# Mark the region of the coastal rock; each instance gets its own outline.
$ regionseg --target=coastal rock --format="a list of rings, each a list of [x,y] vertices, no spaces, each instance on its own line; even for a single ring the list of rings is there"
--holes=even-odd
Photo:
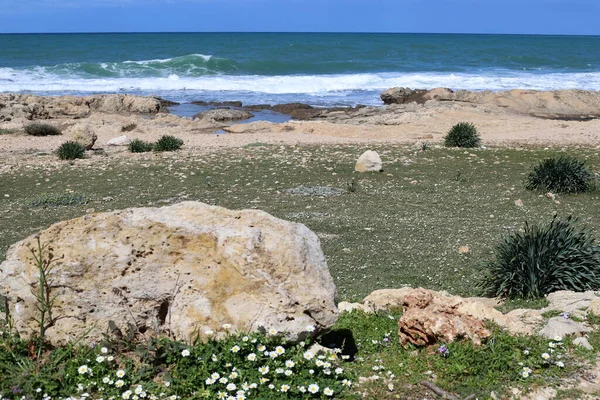
[[[223,127],[224,132],[241,134],[263,132],[276,131],[280,131],[280,127],[276,124],[272,122],[264,121],[255,121],[255,122],[235,124],[227,127]]]
[[[154,114],[159,112],[161,108],[161,102],[158,98],[127,95],[106,95],[104,96],[96,96],[88,97],[86,101],[89,105],[90,109],[95,111],[107,113],[131,113]]]
[[[195,119],[208,121],[213,122],[220,122],[242,120],[252,118],[254,115],[247,111],[242,110],[230,109],[212,109],[195,114],[192,118]]]
[[[355,166],[355,171],[360,172],[378,172],[382,171],[382,161],[378,153],[372,150],[368,150],[363,153],[359,158]]]
[[[414,92],[412,89],[403,87],[397,87],[391,88],[386,90],[379,95],[381,99],[385,105],[394,104],[404,104],[405,102]]]
[[[4,104],[0,109],[0,122],[17,118],[29,120],[64,118],[74,118],[79,119],[89,117],[92,112],[113,113],[131,113],[154,114],[162,110],[162,100],[158,98],[118,94],[84,96],[86,97],[67,96],[49,97],[20,94],[0,94],[0,104]]]
[[[485,326],[484,321],[461,312],[455,304],[437,302],[433,292],[423,289],[417,289],[405,297],[402,305],[404,309],[403,313],[398,322],[398,334],[400,342],[404,347],[410,344],[418,346],[429,346],[440,342],[449,343],[463,339],[469,339],[477,346],[492,334]]]
[[[56,297],[54,312],[57,319],[47,332],[47,339],[56,346],[79,337],[86,343],[96,343],[109,328],[109,321],[114,321],[113,332],[126,332],[133,328],[140,334],[167,333],[181,340],[192,341],[207,330],[219,330],[223,324],[231,324],[232,330],[253,331],[264,328],[285,331],[289,339],[298,340],[332,326],[336,320],[335,287],[325,261],[317,236],[304,225],[281,220],[259,210],[233,211],[196,202],[185,202],[161,208],[137,208],[93,214],[55,224],[38,235],[54,255],[53,269],[51,273],[52,295]],[[0,268],[0,293],[8,298],[10,311],[16,330],[29,337],[37,332],[36,315],[36,300],[31,290],[37,287],[39,273],[33,262],[31,248],[36,248],[36,238],[32,236],[11,246]]]
[[[125,135],[122,135],[111,139],[107,141],[107,145],[112,146],[127,146],[131,142],[129,138]]]
[[[91,150],[97,139],[97,136],[91,127],[87,124],[75,124],[67,130],[71,138],[71,140],[79,143],[85,146],[86,150]]]

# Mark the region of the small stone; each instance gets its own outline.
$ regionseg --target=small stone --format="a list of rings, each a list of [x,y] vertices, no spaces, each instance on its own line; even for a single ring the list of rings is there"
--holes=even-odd
[[[518,199],[514,201],[515,206],[519,207],[523,207],[524,205],[523,201],[520,199]]]
[[[463,245],[465,246],[460,246],[458,251],[459,251],[460,254],[467,254],[471,252],[471,247],[468,245]]]
[[[573,340],[573,344],[584,348],[590,350],[594,350],[594,349],[589,342],[587,338],[583,337],[580,337]]]

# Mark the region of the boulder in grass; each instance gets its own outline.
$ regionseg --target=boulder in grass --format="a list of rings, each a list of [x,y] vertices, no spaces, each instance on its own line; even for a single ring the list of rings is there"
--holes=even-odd
[[[41,242],[50,246],[56,260],[51,274],[52,294],[56,299],[54,314],[58,319],[47,331],[47,339],[56,346],[82,336],[84,343],[93,343],[101,339],[106,332],[125,333],[133,329],[140,334],[168,334],[185,341],[193,341],[208,330],[219,331],[224,324],[230,324],[232,330],[253,331],[266,328],[285,332],[289,340],[301,340],[333,325],[338,314],[334,299],[336,290],[317,236],[304,225],[285,221],[258,210],[234,211],[197,202],[184,202],[163,208],[136,208],[89,215],[55,224],[40,233]],[[36,247],[36,238],[32,236],[11,246],[0,268],[0,294],[7,297],[15,328],[23,335],[32,336],[37,330],[37,308],[32,289],[37,288],[38,274],[30,249]]]
[[[378,153],[372,150],[368,150],[361,155],[357,161],[355,167],[355,171],[360,172],[378,172],[382,171],[382,161]]]

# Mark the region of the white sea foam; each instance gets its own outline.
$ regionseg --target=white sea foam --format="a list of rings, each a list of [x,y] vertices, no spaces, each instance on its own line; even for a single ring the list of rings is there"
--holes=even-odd
[[[400,86],[414,88],[448,87],[454,89],[481,90],[503,90],[517,88],[538,90],[575,89],[600,90],[600,72],[584,73],[540,73],[505,71],[490,71],[480,74],[430,73],[400,73],[320,75],[262,76],[208,75],[197,77],[192,77],[171,73],[163,78],[149,77],[114,77],[86,79],[79,77],[70,77],[66,74],[51,73],[40,67],[25,71],[8,68],[0,68],[0,92],[29,92],[49,94],[78,93],[135,92],[148,92],[165,94],[169,97],[180,98],[185,91],[206,95],[212,93],[228,93],[241,100],[247,95],[269,94],[274,96],[285,95],[311,96],[326,99],[352,95],[355,100],[367,104],[373,103],[368,99],[361,101],[359,92],[372,97],[374,93],[391,87]]]
[[[146,65],[155,63],[159,64],[163,64],[178,60],[185,59],[201,58],[205,62],[209,61],[212,57],[212,55],[206,55],[197,53],[195,54],[190,54],[185,56],[169,58],[161,59],[154,59],[146,60],[132,61],[134,60],[123,61],[123,64],[131,64]]]

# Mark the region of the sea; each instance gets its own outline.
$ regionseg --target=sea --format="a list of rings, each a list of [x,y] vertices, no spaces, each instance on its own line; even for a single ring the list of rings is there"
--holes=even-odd
[[[182,103],[197,101],[242,101],[244,105],[299,102],[321,107],[335,106],[380,105],[379,92],[397,86],[425,89],[439,87],[458,89],[497,91],[516,88],[542,90],[567,89],[600,90],[600,36],[586,36],[439,34],[307,33],[88,33],[82,34],[0,34],[0,93],[29,93],[43,95],[84,95],[104,93],[125,93],[156,96]]]

